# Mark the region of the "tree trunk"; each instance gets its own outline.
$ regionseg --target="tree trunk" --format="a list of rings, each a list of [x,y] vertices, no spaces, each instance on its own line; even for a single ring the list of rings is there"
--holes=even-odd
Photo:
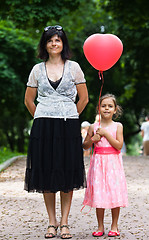
[[[11,137],[7,134],[9,133],[5,131],[5,133],[8,143],[10,147],[11,151],[14,151],[15,147],[15,143],[13,137]]]

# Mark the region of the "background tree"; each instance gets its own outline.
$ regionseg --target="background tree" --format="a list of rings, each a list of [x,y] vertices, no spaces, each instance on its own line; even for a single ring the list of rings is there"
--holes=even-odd
[[[80,0],[72,1],[68,0],[58,1],[52,1],[34,0],[30,1],[18,0],[11,1],[7,0],[2,0],[0,3],[1,20],[0,25],[0,42],[2,50],[0,56],[0,107],[1,111],[0,122],[0,128],[1,136],[0,143],[6,143],[6,139],[11,150],[17,149],[20,153],[24,151],[25,143],[28,134],[26,133],[29,122],[31,118],[24,105],[24,94],[29,73],[33,65],[37,62],[36,56],[37,42],[38,44],[41,33],[46,25],[47,21],[54,18],[58,20],[61,17],[79,6]]]
[[[43,28],[49,20],[54,19],[55,19],[59,20],[63,15],[67,15],[69,12],[74,10],[79,7],[81,0],[50,0],[12,0],[14,1],[8,0],[1,0],[0,5],[0,14],[2,19],[9,20],[13,21],[16,27],[18,28],[30,30],[34,28],[34,29],[38,29]]]
[[[1,47],[0,60],[0,113],[0,128],[2,132],[1,138],[6,138],[9,145],[12,150],[15,150],[15,148],[20,152],[24,152],[25,134],[25,129],[27,128],[30,118],[24,106],[24,96],[26,81],[28,77],[28,74],[31,69],[31,65],[34,65],[36,61],[35,58],[35,52],[34,45],[31,40],[27,37],[25,32],[14,28],[12,23],[3,21],[1,21],[0,26],[0,43]]]
[[[33,18],[31,20],[32,26],[38,25],[38,29],[30,27],[27,24],[28,31],[24,32],[19,29],[25,28],[25,24],[29,20],[24,20],[22,24],[21,24],[19,15],[15,14],[15,19],[12,24],[2,21],[1,28],[1,43],[3,48],[4,54],[3,52],[0,59],[3,59],[3,63],[0,69],[1,84],[5,80],[5,86],[11,86],[9,90],[11,94],[14,90],[13,94],[14,98],[10,95],[10,101],[7,97],[7,91],[1,92],[1,99],[3,111],[1,125],[0,127],[7,137],[8,142],[12,150],[17,146],[18,149],[22,151],[25,137],[24,133],[24,129],[26,129],[29,119],[30,118],[26,117],[27,111],[25,108],[23,101],[26,82],[31,68],[34,64],[35,58],[35,49],[39,40],[41,32],[43,30],[43,23],[40,30],[40,16],[38,16],[38,20]],[[91,16],[97,15],[97,11],[94,12],[94,14],[91,13],[94,8],[94,3],[88,3],[87,5],[85,1],[81,1],[80,7],[73,12],[70,11],[69,14],[65,15],[65,7],[61,9],[61,13],[64,17],[59,20],[59,23],[65,23],[66,29],[65,29],[68,34],[74,55],[73,54],[73,59],[76,60],[80,58],[84,60],[87,65],[89,65],[84,57],[82,49],[82,44],[85,37],[81,27],[85,28],[85,22],[83,14],[83,9],[85,6],[84,13],[89,9]],[[14,1],[7,13],[4,12],[4,8],[0,8],[3,12],[3,18],[8,18],[13,20],[13,11],[17,6],[18,1]],[[35,43],[30,45],[32,49],[30,52],[26,50],[26,46],[29,42]],[[54,20],[47,22],[44,26],[54,24]],[[92,17],[86,18],[88,24],[92,22]],[[6,116],[9,120],[7,126],[6,126],[5,122]],[[4,6],[8,5],[9,1],[3,1]],[[28,61],[27,67],[22,70],[22,66],[26,65],[27,61]],[[74,3],[69,5],[71,11]],[[26,36],[27,42],[24,37],[23,43],[22,40],[23,35]],[[54,15],[52,15],[47,18],[52,19]],[[79,19],[78,20],[75,27],[75,19]],[[21,91],[17,91],[17,83],[20,90]],[[72,20],[74,23],[73,27],[71,24]],[[57,20],[55,20],[55,24],[58,24]],[[11,85],[11,81],[13,81],[14,85]],[[76,18],[76,13],[79,17],[80,14],[80,17]],[[17,24],[18,29],[14,28]],[[30,35],[30,41],[27,39]],[[6,82],[6,75],[8,79]],[[44,6],[40,5],[39,8]],[[77,4],[80,1],[76,1]],[[76,28],[76,31],[72,30]],[[21,46],[22,43],[25,46]],[[18,61],[14,61],[15,58]],[[8,70],[4,71],[4,68]],[[19,53],[21,55],[18,57]],[[12,86],[15,88],[13,90]]]
[[[86,120],[91,121],[89,122],[94,122],[96,114],[96,107],[98,103],[99,94],[101,83],[98,76],[98,71],[93,68],[88,62],[85,57],[83,51],[83,45],[86,38],[95,33],[100,33],[104,30],[105,26],[109,24],[109,26],[112,30],[112,25],[113,25],[112,21],[109,21],[109,15],[105,13],[105,11],[94,1],[90,1],[82,0],[79,7],[74,11],[60,18],[60,24],[64,27],[67,32],[70,44],[72,51],[72,59],[77,61],[81,66],[85,75],[87,85],[89,93],[90,100],[86,108],[81,115],[81,121]],[[56,25],[56,20],[52,20],[52,25]],[[106,86],[106,82],[104,88],[106,92],[107,87]]]
[[[142,118],[149,112],[149,104],[148,106],[149,99],[148,95],[149,89],[149,65],[148,61],[149,45],[149,18],[147,6],[148,3],[147,0],[120,1],[112,0],[113,1],[107,0],[109,1],[98,1],[98,4],[103,7],[103,9],[111,15],[116,25],[116,31],[122,41],[124,45],[124,49],[121,68],[122,68],[122,83],[123,93],[122,91],[119,99],[123,106],[125,112],[124,113],[123,121],[126,125],[125,132],[125,137],[128,142],[131,137],[140,131],[140,122]]]
[[[105,81],[102,93],[110,92],[114,93],[117,97],[124,110],[123,118],[121,120],[124,124],[125,142],[129,143],[133,137],[140,129],[140,121],[149,110],[148,102],[149,80],[149,73],[148,69],[149,65],[147,61],[149,45],[148,32],[149,28],[147,4],[145,0],[120,1],[114,0],[90,0],[92,1],[80,0],[73,1],[65,0],[48,1],[38,0],[14,0],[13,2],[9,0],[1,0],[0,7],[1,18],[7,21],[11,19],[13,24],[7,27],[7,33],[3,26],[1,30],[0,42],[3,49],[1,53],[0,76],[0,88],[2,83],[1,79],[10,79],[6,81],[7,93],[4,95],[0,89],[0,94],[2,94],[1,107],[4,116],[0,119],[12,118],[9,125],[20,125],[24,131],[30,118],[25,107],[23,102],[25,87],[30,70],[36,61],[35,54],[35,50],[44,27],[48,25],[52,25],[59,24],[63,26],[68,36],[72,53],[72,60],[76,60],[81,66],[85,74],[90,98],[90,102],[81,116],[81,121],[86,120],[93,122],[95,118],[96,113],[95,109],[98,102],[99,93],[101,84],[98,77],[98,71],[91,66],[86,59],[83,52],[83,44],[87,37],[95,33],[112,33],[118,36],[122,41],[124,46],[124,50],[121,58],[112,68],[104,72],[104,77]],[[12,101],[14,108],[17,113],[8,114],[12,105],[6,106],[8,102],[7,97],[8,92],[12,95],[12,91],[9,87],[15,83],[16,88],[21,89],[14,92],[15,96],[13,100],[9,97],[9,102]],[[18,138],[19,131],[15,126],[14,128],[11,135],[9,131],[9,136],[14,136],[15,142],[15,146]],[[22,120],[17,118],[23,111],[23,117],[27,120],[25,125],[21,124]],[[21,66],[27,65],[25,69],[23,74]],[[13,83],[11,85],[10,74],[12,75]],[[0,130],[3,131],[3,128],[0,124]],[[3,142],[7,141],[3,133],[4,138]],[[21,50],[19,50],[19,44],[21,44]],[[17,51],[21,57],[18,57]],[[9,35],[12,36],[11,41]]]

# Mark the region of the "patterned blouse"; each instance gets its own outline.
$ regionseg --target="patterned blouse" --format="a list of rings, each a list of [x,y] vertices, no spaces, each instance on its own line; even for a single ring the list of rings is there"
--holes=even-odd
[[[27,84],[28,87],[31,87],[38,88],[38,96],[37,100],[38,102],[34,116],[34,120],[36,118],[46,117],[55,118],[78,118],[79,116],[75,102],[77,94],[76,84],[77,85],[78,84],[85,83],[84,75],[78,63],[74,61],[66,60],[65,64],[64,65],[64,69],[62,79],[56,89],[53,88],[48,79],[45,66],[45,62],[40,63],[35,65],[31,71]]]

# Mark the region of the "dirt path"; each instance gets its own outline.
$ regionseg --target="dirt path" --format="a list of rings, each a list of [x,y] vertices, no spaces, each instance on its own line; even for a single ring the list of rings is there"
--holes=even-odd
[[[0,240],[14,239],[21,240],[30,240],[43,239],[48,225],[48,220],[46,211],[43,200],[42,194],[36,193],[28,193],[23,190],[24,184],[25,158],[17,161],[5,171],[0,174]],[[119,222],[119,229],[121,233],[121,236],[114,239],[145,240],[149,240],[149,157],[124,157],[124,165],[128,187],[129,203],[129,207],[121,209],[121,212]],[[74,191],[73,201],[70,214],[69,223],[71,227],[71,232],[73,235],[73,239],[88,239],[86,240],[94,239],[90,234],[96,229],[97,225],[95,214],[95,209],[92,209],[87,215],[83,215],[80,211],[84,195],[84,190]],[[110,228],[111,218],[110,210],[106,210],[105,215],[105,236],[96,239],[110,239],[107,235]],[[57,195],[57,213],[59,219],[60,217],[60,207],[59,192]],[[89,158],[85,159],[86,170],[88,169],[89,163]],[[59,232],[58,230],[58,236],[54,239],[60,239]]]

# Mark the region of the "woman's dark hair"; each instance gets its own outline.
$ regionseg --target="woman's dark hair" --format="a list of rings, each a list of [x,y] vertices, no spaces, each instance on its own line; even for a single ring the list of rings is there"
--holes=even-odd
[[[47,30],[43,32],[38,46],[38,53],[37,57],[45,61],[47,61],[49,57],[49,55],[46,49],[46,45],[48,40],[50,40],[52,36],[57,35],[60,39],[61,37],[61,39],[63,43],[63,49],[61,53],[61,56],[64,61],[64,62],[68,59],[69,59],[71,54],[70,51],[68,40],[66,35],[63,29],[59,30],[54,27],[52,27]]]

